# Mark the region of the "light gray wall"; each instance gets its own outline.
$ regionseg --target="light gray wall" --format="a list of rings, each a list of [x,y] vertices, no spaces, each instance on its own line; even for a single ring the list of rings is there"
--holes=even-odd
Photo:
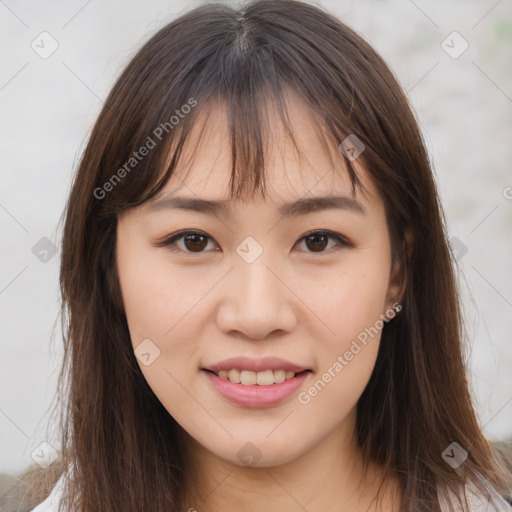
[[[32,463],[31,452],[44,453],[36,446],[52,437],[46,434],[46,411],[54,392],[61,355],[61,338],[57,323],[54,345],[50,345],[51,331],[58,314],[58,253],[43,263],[31,250],[39,242],[39,252],[52,247],[43,237],[59,244],[58,224],[74,167],[97,114],[118,72],[133,53],[157,28],[199,2],[126,0],[80,1],[5,0],[1,2],[0,141],[2,178],[0,192],[1,253],[0,266],[0,300],[2,332],[0,364],[0,471],[19,472]],[[365,36],[391,65],[412,100],[433,159],[451,234],[468,250],[460,260],[467,316],[471,378],[482,426],[488,438],[499,439],[512,436],[512,234],[512,3],[504,1],[389,0],[325,1],[321,4]],[[470,46],[457,58],[451,58],[463,48],[463,42],[448,36],[457,30]],[[44,60],[32,47],[42,54],[51,50],[52,38],[59,44],[57,50]],[[52,36],[39,36],[44,30]]]

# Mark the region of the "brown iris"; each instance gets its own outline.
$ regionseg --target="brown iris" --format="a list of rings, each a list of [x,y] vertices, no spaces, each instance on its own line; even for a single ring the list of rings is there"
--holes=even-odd
[[[195,233],[191,233],[193,234],[188,234],[183,237],[184,241],[185,247],[192,252],[200,252],[206,247],[207,243],[207,237],[203,235]],[[190,242],[190,244],[187,243]]]
[[[306,237],[306,243],[309,249],[312,249],[312,252],[319,252],[325,249],[328,242],[328,236],[324,234],[313,234]],[[308,243],[313,241],[313,247]]]

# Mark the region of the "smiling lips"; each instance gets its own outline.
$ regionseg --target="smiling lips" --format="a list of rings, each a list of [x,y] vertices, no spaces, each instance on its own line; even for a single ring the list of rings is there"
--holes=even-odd
[[[264,407],[274,405],[285,399],[298,388],[311,370],[285,360],[276,358],[266,358],[255,360],[243,357],[229,359],[203,369],[210,381],[221,395],[237,405],[248,407]]]
[[[306,368],[279,358],[269,357],[258,359],[252,359],[245,357],[237,357],[225,360],[217,364],[210,366],[204,369],[216,374],[219,378],[235,383],[245,385],[258,385],[263,386],[282,383],[286,380],[292,379],[296,374],[306,371]]]

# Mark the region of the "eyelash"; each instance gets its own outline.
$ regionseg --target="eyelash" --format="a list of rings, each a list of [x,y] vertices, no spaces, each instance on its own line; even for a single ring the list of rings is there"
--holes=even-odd
[[[176,242],[183,239],[186,235],[198,235],[206,238],[209,240],[214,240],[204,232],[191,230],[185,230],[172,235],[157,243],[156,246],[169,248],[168,249],[173,252],[182,252],[193,255],[198,255],[203,254],[208,251],[201,251],[195,252],[182,249],[174,249],[170,247],[176,247]],[[319,230],[308,232],[297,241],[299,242],[311,236],[317,235],[318,236],[326,236],[337,241],[340,246],[338,250],[345,247],[353,247],[353,244],[340,235],[331,231]],[[313,254],[327,254],[332,252],[328,250],[318,251],[319,252],[311,251],[305,251]]]

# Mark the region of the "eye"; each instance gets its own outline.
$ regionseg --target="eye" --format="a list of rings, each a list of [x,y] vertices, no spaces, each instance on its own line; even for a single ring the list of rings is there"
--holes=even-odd
[[[329,244],[329,239],[335,240],[340,247],[347,247],[352,245],[340,235],[329,231],[313,231],[302,237],[299,242],[303,241],[310,250],[307,252],[319,253],[323,253]]]
[[[202,253],[207,246],[209,241],[213,241],[213,239],[203,232],[197,231],[182,231],[171,236],[155,244],[160,247],[166,247],[173,252]],[[326,252],[326,248],[329,244],[329,240],[335,240],[340,248],[345,247],[350,247],[354,246],[340,235],[329,231],[313,231],[303,236],[298,242],[304,242],[309,250],[306,252],[319,253]],[[179,241],[184,243],[180,246]]]
[[[161,241],[157,245],[161,247],[168,247],[173,252],[182,252],[199,253],[204,252],[203,250],[207,245],[207,241],[212,239],[209,236],[202,232],[196,231],[183,231]],[[183,241],[184,246],[179,247],[177,241]],[[174,248],[178,247],[178,249]]]

